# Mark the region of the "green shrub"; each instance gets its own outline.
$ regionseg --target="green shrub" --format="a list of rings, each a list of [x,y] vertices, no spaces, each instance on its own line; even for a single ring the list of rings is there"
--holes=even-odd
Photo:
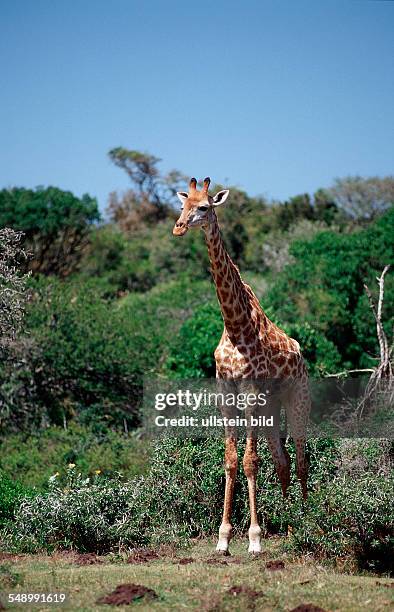
[[[213,289],[209,283],[202,281],[191,284],[185,278],[155,287],[145,294],[131,294],[116,302],[108,301],[103,294],[104,288],[95,281],[81,283],[81,278],[68,282],[38,278],[32,285],[32,300],[27,319],[28,338],[21,342],[18,360],[0,369],[0,428],[4,431],[26,429],[51,424],[62,426],[73,418],[104,432],[110,426],[124,429],[125,425],[130,429],[138,424],[144,376],[155,375],[167,357],[168,347],[184,321],[198,306],[212,296]]]
[[[339,476],[358,478],[367,473],[382,476],[388,476],[393,472],[394,462],[394,442],[391,440],[378,438],[374,439],[363,438],[359,439],[342,439],[340,449],[340,455],[337,463]]]
[[[49,492],[31,499],[25,498],[17,509],[14,524],[8,524],[3,534],[6,544],[17,550],[33,552],[41,549],[74,548],[83,551],[107,552],[114,549],[167,542],[183,543],[192,537],[216,534],[221,520],[224,486],[223,441],[211,439],[197,441],[168,438],[154,443],[151,470],[147,477],[137,477],[127,482],[117,478],[109,480],[100,475],[87,480],[72,467],[68,470],[66,483],[52,476]],[[393,550],[393,522],[392,499],[394,484],[393,477],[367,473],[360,477],[337,475],[338,466],[341,462],[341,442],[322,439],[308,441],[310,498],[303,502],[293,468],[288,500],[283,500],[280,488],[266,444],[262,441],[259,448],[261,463],[258,479],[258,514],[265,535],[274,533],[291,534],[287,545],[293,551],[310,552],[320,558],[356,557],[361,567],[386,572]],[[240,465],[235,494],[232,521],[236,534],[246,533],[249,520],[247,485]],[[290,455],[294,461],[294,447],[289,445]],[[239,445],[240,459],[244,446],[242,441]]]
[[[291,509],[289,521],[292,533],[290,547],[298,552],[311,552],[318,557],[355,557],[361,567],[376,571],[393,572],[394,544],[394,513],[393,509],[394,481],[393,475],[381,477],[368,474],[358,479],[346,477],[338,478],[328,485],[312,493],[306,509],[300,513],[296,507]]]
[[[18,511],[14,527],[8,527],[8,542],[19,549],[32,551],[57,547],[76,547],[81,550],[109,550],[117,547],[168,541],[179,542],[191,537],[204,536],[216,533],[221,520],[224,485],[223,457],[224,445],[222,440],[210,439],[199,441],[168,438],[154,443],[149,475],[124,482],[116,478],[109,480],[102,476],[85,479],[74,467],[67,470],[67,483],[55,475],[51,478],[50,491],[32,500],[24,500]],[[269,452],[263,442],[260,447],[261,465],[259,476],[259,510],[266,533],[286,532],[287,526],[284,504]],[[316,441],[309,444],[311,459],[311,487],[330,477],[335,469],[333,458],[336,452],[336,444],[329,441]],[[247,528],[248,510],[246,482],[240,467],[233,514],[233,524],[236,532],[241,533]],[[300,496],[297,482],[293,493],[296,500]],[[244,448],[240,443],[240,455]]]
[[[119,230],[116,225],[109,224],[93,230],[90,235],[90,246],[81,266],[80,278],[84,281],[92,277],[101,278],[107,285],[107,295],[116,296],[119,292],[130,291],[147,291],[157,283],[159,278],[159,271],[150,263],[150,238],[147,234],[146,228],[133,236],[133,240],[129,240],[126,235]]]
[[[98,469],[103,475],[111,476],[120,471],[127,479],[145,472],[147,467],[149,451],[147,442],[132,434],[126,434],[109,429],[104,433],[97,432],[91,429],[71,422],[66,430],[59,427],[51,427],[39,432],[28,435],[21,433],[9,435],[0,442],[0,469],[11,478],[16,479],[27,486],[33,486],[39,489],[47,489],[48,478],[58,471],[61,480],[69,463],[74,463],[84,477],[90,476]]]
[[[51,481],[50,491],[46,494],[37,495],[34,499],[24,499],[18,509],[14,523],[6,528],[4,535],[5,544],[12,549],[28,552],[35,552],[39,550],[52,550],[58,548],[74,548],[80,551],[91,551],[103,553],[116,548],[119,544],[118,525],[127,509],[132,519],[127,525],[129,537],[127,544],[134,545],[145,543],[146,537],[140,527],[139,508],[135,508],[135,500],[138,500],[138,489],[143,480],[134,479],[128,483],[122,483],[119,479],[110,481],[98,475],[92,480],[83,477],[71,467],[68,474],[68,481],[65,487],[61,486],[54,476]]]
[[[378,349],[373,315],[367,303],[363,284],[367,283],[372,291],[376,291],[376,276],[380,274],[385,264],[393,263],[394,255],[392,236],[394,232],[394,206],[365,229],[351,234],[338,234],[334,232],[320,232],[310,241],[296,241],[291,245],[290,252],[295,262],[287,266],[275,281],[267,297],[267,302],[283,324],[308,323],[336,346],[345,367],[358,367],[366,349],[377,355]],[[386,282],[387,299],[385,303],[384,324],[389,337],[391,333],[390,327],[393,316],[393,278],[388,275]]]
[[[22,499],[27,496],[29,497],[32,495],[32,491],[16,480],[12,479],[0,469],[0,528],[6,523],[14,518],[15,511]]]
[[[169,355],[165,364],[165,372],[171,377],[183,379],[203,377],[215,377],[215,369],[214,352],[219,342],[223,329],[223,320],[220,313],[220,309],[217,303],[203,304],[195,309],[193,315],[184,322],[177,335],[173,340],[169,351]]]
[[[164,482],[160,497],[156,502],[160,509],[160,514],[164,522],[183,524],[190,538],[215,533],[219,527],[223,508],[223,498],[225,478],[224,471],[224,442],[220,439],[206,439],[198,441],[191,439],[165,438],[154,443],[152,454],[150,477],[154,482]],[[285,513],[286,507],[270,453],[265,441],[261,439],[258,450],[260,459],[257,504],[262,526],[266,533],[286,533],[287,525]],[[308,441],[307,451],[310,463],[309,486],[313,488],[332,478],[336,471],[335,461],[338,455],[339,442],[333,440],[317,439]],[[242,458],[245,445],[243,441],[239,441],[238,448],[239,464],[233,505],[232,522],[235,532],[243,533],[248,526],[249,511],[247,482],[243,473]],[[295,453],[293,444],[287,444],[292,461],[292,485],[290,489],[290,497],[296,499],[300,498],[300,488],[295,473]]]
[[[53,187],[44,188],[39,187],[34,190],[15,187],[11,189],[1,189],[0,194],[0,227],[10,227],[24,232],[25,246],[27,251],[31,252],[32,256],[28,263],[30,268],[35,272],[66,276],[76,269],[80,262],[82,252],[88,241],[89,230],[92,224],[100,219],[100,215],[96,199],[84,194],[80,199],[70,192]]]

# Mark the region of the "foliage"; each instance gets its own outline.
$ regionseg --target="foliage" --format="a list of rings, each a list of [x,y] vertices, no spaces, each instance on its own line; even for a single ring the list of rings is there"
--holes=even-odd
[[[352,218],[363,220],[369,220],[374,218],[386,210],[394,204],[394,176],[388,176],[383,178],[377,177],[363,178],[359,176],[350,176],[340,179],[336,179],[333,186],[328,191],[332,198],[339,208]]]
[[[118,478],[108,480],[100,475],[86,479],[71,465],[67,471],[67,483],[62,483],[53,475],[48,493],[23,499],[16,513],[16,521],[3,531],[5,542],[16,550],[32,552],[42,549],[73,548],[83,551],[104,552],[120,548],[163,542],[180,542],[187,538],[216,533],[220,523],[224,483],[223,456],[223,442],[215,439],[195,440],[168,438],[154,444],[151,470],[147,477],[135,478],[126,483]],[[394,483],[392,478],[367,472],[359,479],[336,473],[341,457],[341,443],[317,438],[308,442],[310,469],[310,499],[304,504],[293,470],[289,501],[283,500],[268,449],[263,441],[259,446],[261,465],[258,480],[258,514],[265,533],[292,533],[287,547],[297,551],[310,552],[320,558],[356,557],[362,567],[387,572],[393,544],[393,515],[391,503]],[[247,485],[241,467],[235,494],[232,523],[236,531],[244,533],[248,525]],[[289,445],[290,454],[294,461],[294,447]],[[240,456],[245,445],[241,442],[238,447]]]
[[[67,191],[63,191],[55,187],[41,188],[34,190],[16,187],[12,189],[4,189],[0,191],[0,227],[11,227],[15,230],[22,230],[25,235],[25,248],[33,253],[28,266],[32,271],[47,274],[55,274],[66,276],[76,269],[80,261],[81,254],[88,241],[89,226],[100,218],[96,199],[92,198],[86,194],[79,198]]]
[[[223,457],[223,441],[212,439],[202,441],[184,440],[169,438],[154,443],[149,476],[145,478],[137,478],[125,483],[117,479],[110,481],[100,476],[91,482],[79,475],[73,467],[68,472],[69,479],[65,486],[56,478],[51,478],[52,489],[46,494],[22,503],[17,518],[18,529],[10,529],[15,544],[25,551],[42,547],[61,546],[75,546],[82,550],[104,550],[122,544],[130,546],[140,543],[190,537],[215,533],[220,523],[224,482]],[[260,471],[259,484],[261,488],[260,509],[267,530],[271,532],[283,531],[286,527],[283,515],[284,506],[268,449],[263,443],[260,449],[262,465]],[[335,443],[324,442],[311,445],[311,483],[326,479],[335,470],[332,458],[335,454]],[[233,518],[234,527],[239,531],[246,529],[248,513],[246,483],[243,477],[238,482]],[[113,501],[119,494],[119,503],[116,508]],[[102,505],[105,495],[108,499],[108,505]],[[96,528],[100,529],[101,540],[96,534]],[[157,495],[158,482],[161,493]]]
[[[294,263],[286,267],[276,280],[267,297],[269,305],[281,322],[294,324],[299,321],[307,322],[336,346],[341,356],[343,365],[359,366],[366,346],[371,346],[377,352],[375,328],[372,314],[365,305],[363,284],[381,271],[382,264],[392,262],[394,258],[394,251],[392,239],[394,232],[394,207],[365,229],[349,235],[342,235],[331,232],[318,233],[311,241],[298,241],[292,245],[290,252],[294,259]],[[392,279],[387,278],[387,294],[385,320],[388,326],[393,316],[392,303],[389,297],[392,292]]]
[[[80,274],[81,282],[93,277],[101,280],[106,288],[105,293],[109,297],[118,296],[125,292],[140,291],[147,291],[157,284],[159,271],[152,265],[147,236],[143,233],[136,235],[132,241],[127,239],[125,235],[116,225],[109,224],[91,231],[90,244],[83,261]]]
[[[392,502],[394,491],[394,479],[392,475],[383,477],[367,475],[357,480],[345,477],[337,479],[330,485],[314,492],[309,500],[308,507],[300,519],[300,515],[294,511],[291,519],[292,535],[290,543],[291,547],[298,552],[311,552],[320,557],[339,557],[354,556],[358,561],[360,566],[371,570],[393,572],[394,534],[394,516]]]
[[[14,338],[16,331],[20,328],[24,313],[26,297],[25,293],[26,287],[27,276],[20,273],[19,268],[22,262],[26,261],[26,255],[21,246],[23,234],[15,231],[9,228],[0,229],[0,349],[9,343]]]
[[[230,194],[228,202],[225,205],[218,208],[218,219],[226,246],[230,255],[239,266],[254,269],[252,265],[253,257],[249,256],[250,251],[258,246],[258,242],[256,228],[261,231],[266,230],[267,219],[269,212],[267,201],[263,198],[252,198],[245,192],[235,187],[230,187]],[[221,185],[216,185],[212,190],[213,193],[223,188]]]
[[[223,322],[218,305],[210,302],[202,305],[195,309],[193,316],[187,319],[180,328],[179,333],[170,346],[169,355],[165,365],[165,371],[169,376],[183,379],[203,377],[215,377],[215,367],[213,355],[223,330]]]
[[[108,155],[112,162],[125,171],[131,180],[133,187],[120,197],[115,193],[110,194],[108,211],[112,220],[116,222],[124,231],[134,231],[141,225],[147,224],[151,225],[172,215],[171,203],[177,190],[186,179],[180,172],[174,170],[163,176],[157,167],[160,159],[150,154],[128,149],[121,147],[117,147],[109,151]]]
[[[69,463],[74,463],[84,477],[91,476],[98,470],[105,476],[113,476],[119,472],[128,478],[144,473],[147,467],[149,449],[146,441],[138,437],[135,433],[127,434],[107,429],[103,432],[97,431],[94,425],[90,428],[71,422],[66,430],[59,427],[50,427],[34,433],[19,433],[7,436],[0,442],[0,471],[9,477],[17,480],[26,486],[33,486],[39,489],[47,488],[48,479],[56,472],[60,481],[64,481],[64,473]]]
[[[394,464],[394,441],[385,439],[374,439],[363,438],[359,439],[342,439],[340,456],[337,464],[338,468],[338,474],[345,477],[359,478],[366,473],[375,474],[381,476],[389,476],[393,470]]]
[[[171,232],[172,222],[165,221],[148,228],[144,226],[134,231],[132,240],[113,223],[94,230],[91,234],[91,243],[81,266],[80,278],[82,282],[91,277],[99,278],[106,287],[106,295],[117,298],[126,292],[142,292],[147,291],[157,284],[186,276],[191,284],[196,280],[207,278],[209,265],[206,246],[199,232],[191,232],[187,240],[178,240],[172,237]]]
[[[155,442],[151,459],[151,476],[154,482],[165,482],[160,501],[160,513],[164,522],[181,524],[189,537],[216,534],[221,520],[225,477],[223,468],[224,456],[224,441],[212,438],[201,440],[169,438]],[[283,500],[280,486],[274,468],[271,455],[265,441],[261,439],[258,450],[260,460],[258,478],[258,510],[262,525],[267,534],[287,532],[286,505]],[[336,471],[335,460],[338,454],[339,442],[323,439],[308,441],[308,452],[310,464],[310,487],[315,487],[320,483],[331,479]],[[236,533],[243,533],[248,527],[249,512],[247,482],[242,470],[242,458],[245,445],[241,440],[238,445],[239,468],[232,513],[232,524]],[[300,488],[294,470],[292,476],[291,499],[296,500],[300,498]],[[295,452],[293,444],[289,444],[288,448],[294,465]]]
[[[27,428],[29,424],[36,427],[50,423],[63,426],[71,419],[76,418],[101,430],[111,427],[130,428],[138,423],[138,412],[142,391],[143,377],[158,372],[167,355],[167,347],[184,320],[212,291],[211,285],[204,282],[189,284],[185,279],[155,287],[146,295],[132,294],[117,302],[106,301],[103,295],[104,288],[93,280],[82,284],[78,281],[68,283],[40,278],[33,282],[27,329],[30,342],[21,344],[18,366],[11,364],[0,373],[1,423],[3,430]]]
[[[46,494],[39,494],[34,499],[23,499],[16,516],[16,523],[7,525],[5,536],[8,546],[28,552],[34,552],[41,549],[52,550],[56,548],[74,548],[81,551],[93,551],[101,554],[115,548],[119,544],[118,527],[123,515],[126,511],[135,508],[135,501],[138,497],[138,485],[144,481],[136,479],[124,484],[120,479],[110,481],[98,475],[92,479],[84,478],[71,466],[68,471],[66,487],[60,486],[55,477],[50,481],[50,491]],[[144,539],[139,529],[139,508],[134,516],[133,522],[128,522],[131,544],[143,543]]]
[[[22,498],[31,496],[31,489],[23,486],[20,482],[9,476],[0,468],[0,528],[7,522],[13,519],[15,510]]]
[[[319,377],[323,375],[337,370],[341,361],[340,355],[334,343],[326,338],[326,336],[312,327],[308,322],[303,323],[296,323],[285,325],[285,331],[299,342],[303,356],[307,364],[310,376]]]
[[[181,379],[204,377],[215,377],[215,367],[213,354],[223,331],[223,322],[218,305],[214,301],[200,306],[194,310],[193,315],[185,321],[176,337],[172,339],[169,349],[169,356],[164,365],[164,374]],[[339,353],[335,345],[308,323],[292,323],[284,326],[285,331],[299,342],[311,376],[319,376],[337,369],[341,361]],[[266,308],[267,315],[278,324],[277,318]]]
[[[323,231],[327,231],[329,227],[325,222],[321,221],[301,218],[293,223],[287,231],[279,230],[271,231],[264,239],[261,246],[261,256],[263,268],[276,274],[282,271],[286,265],[293,263],[293,258],[290,252],[291,244],[297,240],[302,240],[309,241],[317,234]]]
[[[47,408],[45,402],[47,396],[46,389],[42,387],[41,382],[44,374],[41,353],[34,341],[30,338],[23,337],[13,342],[7,354],[7,358],[0,363],[0,433],[13,430],[22,430],[27,432],[46,425]],[[46,379],[48,385],[51,379]]]

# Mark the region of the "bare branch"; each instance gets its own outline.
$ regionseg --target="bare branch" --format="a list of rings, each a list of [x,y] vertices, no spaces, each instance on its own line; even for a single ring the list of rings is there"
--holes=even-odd
[[[375,370],[372,368],[366,368],[362,369],[358,369],[344,370],[344,371],[332,374],[328,374],[324,377],[329,378],[333,378],[345,376],[352,373],[374,372]]]

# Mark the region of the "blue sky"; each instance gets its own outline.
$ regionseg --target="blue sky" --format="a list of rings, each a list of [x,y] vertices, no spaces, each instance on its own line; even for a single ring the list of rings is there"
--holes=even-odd
[[[261,194],[280,199],[330,185],[334,177],[352,174],[385,176],[393,173],[394,111],[394,2],[372,1],[249,1],[184,1],[85,0],[70,2],[55,0],[1,0],[0,5],[0,142],[0,187],[55,185],[80,195],[85,192],[98,197],[101,208],[105,208],[109,191],[128,188],[127,177],[107,159],[108,150],[118,145],[146,151],[161,157],[163,172],[174,168],[203,179],[208,173],[214,181],[240,186],[252,194]]]

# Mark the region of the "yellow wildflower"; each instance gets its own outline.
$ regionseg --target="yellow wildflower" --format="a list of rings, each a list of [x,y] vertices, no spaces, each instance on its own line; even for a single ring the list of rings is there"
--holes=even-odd
[[[95,474],[98,475],[102,472],[100,471],[102,470],[98,469],[96,471],[95,469]]]
[[[75,467],[77,465],[73,463],[69,463],[68,466],[69,469],[71,469]]]

